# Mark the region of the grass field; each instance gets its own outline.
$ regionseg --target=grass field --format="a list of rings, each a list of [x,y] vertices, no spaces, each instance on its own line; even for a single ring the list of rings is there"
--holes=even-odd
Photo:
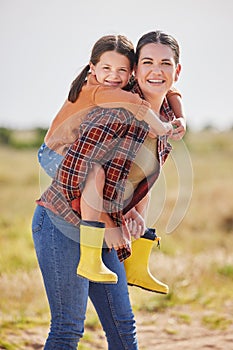
[[[136,288],[130,288],[130,294],[137,319],[141,315],[152,315],[186,305],[199,312],[209,310],[209,317],[203,316],[203,323],[206,327],[227,328],[233,321],[224,314],[233,311],[233,256],[232,252],[233,230],[233,142],[233,132],[216,133],[209,131],[198,133],[186,133],[185,142],[174,143],[174,152],[165,165],[160,178],[153,191],[148,222],[156,227],[162,239],[161,250],[154,248],[151,260],[151,269],[155,276],[169,285],[170,293],[166,296],[146,292]],[[0,146],[0,244],[1,248],[0,261],[0,349],[16,350],[29,348],[26,341],[17,336],[20,332],[38,327],[48,327],[49,319],[49,312],[35,255],[31,234],[31,220],[35,206],[35,199],[38,198],[47,180],[39,170],[36,157],[36,150],[17,150]],[[89,305],[86,326],[87,331],[79,349],[94,349],[95,340],[91,335],[91,330],[101,328],[91,305]],[[189,322],[192,315],[187,313],[180,315],[180,322]]]

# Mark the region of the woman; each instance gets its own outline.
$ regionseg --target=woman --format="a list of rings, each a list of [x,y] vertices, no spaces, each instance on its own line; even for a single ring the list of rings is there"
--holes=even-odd
[[[130,303],[124,266],[121,262],[130,255],[129,232],[123,216],[123,210],[125,214],[144,198],[158,176],[160,167],[170,150],[166,143],[166,138],[158,138],[157,142],[158,146],[159,163],[155,171],[133,189],[128,198],[124,198],[127,180],[132,162],[136,159],[136,155],[149,133],[148,125],[135,119],[128,111],[120,109],[105,109],[97,107],[87,117],[85,121],[81,126],[84,137],[93,141],[93,132],[96,137],[94,141],[95,145],[86,150],[82,150],[79,142],[74,142],[64,159],[51,186],[47,189],[38,202],[33,221],[33,235],[39,263],[43,276],[52,316],[51,330],[45,346],[45,350],[75,349],[83,333],[87,299],[89,295],[95,307],[107,337],[109,350],[138,349],[134,317]],[[86,169],[81,168],[85,157],[100,163],[104,168],[106,176],[106,181],[104,189],[104,205],[106,212],[103,217],[108,228],[105,233],[105,239],[108,249],[103,249],[102,256],[105,265],[118,276],[118,282],[114,284],[94,283],[76,275],[76,271],[79,260],[79,237],[78,226],[80,221],[78,215],[72,209],[72,201],[79,199],[85,182]],[[179,58],[179,47],[174,38],[156,31],[153,35],[149,33],[143,36],[143,41],[139,40],[139,44],[137,52],[138,60],[136,75],[138,86],[143,94],[154,103],[154,107],[160,112],[160,108],[169,89],[177,79],[180,71]],[[176,130],[181,134],[182,124]],[[103,133],[103,128],[107,126],[108,130]],[[155,53],[154,46],[158,49],[159,53]]]
[[[161,108],[165,94],[161,93],[167,91],[167,87],[177,80],[180,73],[181,67],[179,63],[179,46],[172,38],[161,32],[159,31],[145,34],[138,42],[136,53],[136,73],[135,71],[136,83],[132,90],[145,98],[151,104],[151,108],[157,113],[161,112]],[[167,142],[167,136],[158,136],[156,140],[147,136],[135,159],[128,178],[132,184],[136,182],[131,188],[132,194],[126,189],[130,187],[128,180],[125,193],[125,204],[124,213],[128,213],[135,207],[146,220],[147,207],[149,202],[148,194],[151,187],[155,182],[160,172],[161,167],[165,161],[172,147]],[[165,294],[168,293],[168,286],[155,278],[149,271],[149,265],[150,253],[156,240],[155,230],[150,229],[147,233],[132,242],[132,253],[130,257],[125,260],[125,266],[128,284],[140,287],[147,290],[154,291]],[[180,118],[176,118],[174,125],[176,127],[175,131],[171,137],[175,140],[181,139],[185,132],[185,120],[181,114]],[[168,47],[172,50],[173,56],[169,56],[169,52]],[[163,115],[169,119],[169,112]],[[158,157],[156,160],[155,153],[156,148]]]

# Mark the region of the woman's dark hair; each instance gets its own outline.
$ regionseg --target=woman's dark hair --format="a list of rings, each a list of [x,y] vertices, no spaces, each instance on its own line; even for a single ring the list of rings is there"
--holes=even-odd
[[[130,65],[131,70],[133,70],[135,59],[135,55],[134,48],[132,42],[122,35],[108,35],[100,38],[94,45],[91,54],[90,62],[94,65],[98,63],[102,54],[108,51],[114,51],[125,56],[129,59]],[[84,83],[86,81],[87,75],[90,69],[89,63],[80,73],[72,83],[71,86],[68,97],[69,102],[75,102],[77,99]]]
[[[175,38],[163,32],[158,30],[159,31],[155,31],[149,32],[143,35],[139,40],[137,44],[135,58],[135,62],[137,66],[139,57],[142,47],[144,46],[151,43],[155,43],[155,44],[159,43],[170,47],[172,50],[174,54],[175,63],[178,64],[179,62],[180,50],[179,45]]]

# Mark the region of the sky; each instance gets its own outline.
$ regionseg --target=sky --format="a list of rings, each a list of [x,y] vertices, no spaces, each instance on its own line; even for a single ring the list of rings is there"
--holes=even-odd
[[[142,34],[159,29],[174,36],[180,44],[182,70],[178,81],[175,86],[181,92],[189,128],[195,130],[211,125],[220,131],[233,126],[232,90],[233,74],[233,0],[150,0],[138,2],[129,0],[91,0],[87,1],[75,0],[0,0],[0,45],[1,49],[0,60],[0,127],[27,129],[35,127],[48,127],[66,98],[72,81],[89,61],[92,45],[102,36],[108,34],[122,34],[127,36],[135,45]]]

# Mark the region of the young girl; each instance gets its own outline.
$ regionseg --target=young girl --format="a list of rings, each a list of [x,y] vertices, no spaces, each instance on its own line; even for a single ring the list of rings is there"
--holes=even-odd
[[[128,85],[134,66],[134,51],[132,43],[125,36],[109,36],[101,37],[94,45],[89,63],[72,83],[68,98],[52,123],[45,137],[45,142],[39,151],[39,160],[41,165],[50,176],[54,177],[56,170],[71,144],[79,137],[79,127],[88,112],[96,106],[101,106],[107,108],[121,107],[127,109],[139,120],[143,120],[149,124],[152,133],[156,135],[163,135],[171,131],[171,124],[163,123],[150,108],[150,104],[136,94],[121,90]],[[80,208],[82,221],[80,225],[81,237],[93,234],[92,241],[98,239],[102,247],[102,241],[104,234],[104,229],[100,223],[100,215],[103,210],[103,191],[105,180],[105,173],[100,163],[91,164],[82,193],[80,204]],[[77,272],[80,275],[96,282],[117,283],[117,277],[102,264],[101,252],[96,250],[81,244],[81,256]],[[137,210],[132,210],[128,216],[137,223],[137,227],[141,229],[140,236],[144,234],[145,228],[144,221]],[[180,94],[175,89],[167,95],[176,107],[176,113],[178,117],[182,110],[180,103]],[[154,291],[159,291],[160,282],[156,281]],[[73,209],[78,210],[75,206],[78,202],[73,202]]]

